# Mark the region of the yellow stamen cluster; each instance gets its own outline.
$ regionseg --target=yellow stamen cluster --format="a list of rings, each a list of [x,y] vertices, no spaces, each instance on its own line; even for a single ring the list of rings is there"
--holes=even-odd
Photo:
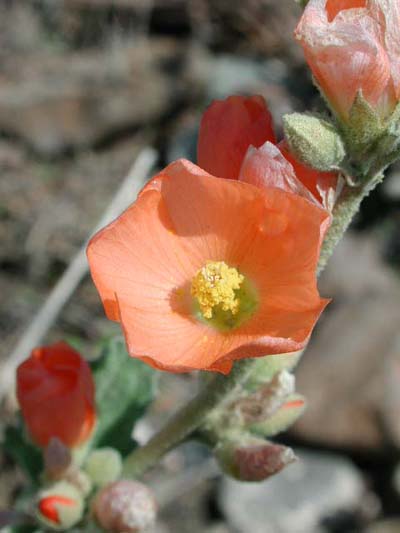
[[[230,267],[223,261],[208,261],[197,273],[192,280],[191,291],[192,296],[197,299],[201,312],[205,318],[210,319],[213,315],[213,308],[220,305],[223,311],[231,311],[234,316],[239,311],[239,301],[234,291],[239,289],[245,277],[239,273],[236,268]]]

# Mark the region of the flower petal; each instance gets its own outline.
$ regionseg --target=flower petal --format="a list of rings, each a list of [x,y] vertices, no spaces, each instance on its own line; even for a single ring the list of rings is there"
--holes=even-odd
[[[203,115],[200,128],[198,144],[198,165],[214,176],[231,179],[237,179],[243,159],[249,146],[252,145],[258,147],[268,140],[275,142],[271,116],[264,99],[260,96],[245,97],[241,96],[230,96],[226,100],[213,102]]]
[[[390,62],[391,74],[393,82],[396,99],[400,100],[400,5],[399,1],[387,0],[370,0],[370,8],[373,16],[382,29],[383,38]]]
[[[330,199],[335,196],[338,185],[338,174],[333,172],[322,172],[308,167],[297,160],[289,150],[284,140],[283,142],[279,143],[279,147],[286,160],[291,164],[298,179],[326,209],[332,208]]]
[[[365,8],[368,0],[327,0],[325,8],[327,12],[329,23],[343,10],[348,9],[361,8]]]
[[[362,91],[364,97],[373,106],[377,105],[388,84],[390,76],[390,66],[387,54],[381,43],[379,27],[366,8],[341,9],[332,21],[328,20],[328,15],[335,13],[334,4],[328,13],[325,8],[326,0],[310,0],[296,29],[295,35],[303,47],[306,59],[319,85],[335,111],[345,119],[358,91]]]
[[[243,162],[239,176],[239,180],[253,185],[257,187],[266,188],[276,187],[301,196],[306,198],[310,201],[316,203],[316,199],[297,177],[293,168],[289,161],[284,157],[278,147],[268,142],[267,142],[259,148],[250,147]]]

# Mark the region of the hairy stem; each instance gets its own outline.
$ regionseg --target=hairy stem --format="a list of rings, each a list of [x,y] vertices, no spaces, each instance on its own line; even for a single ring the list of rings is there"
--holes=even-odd
[[[228,376],[217,375],[185,406],[144,446],[132,452],[125,461],[123,475],[130,477],[139,477],[148,469],[155,465],[165,453],[180,443],[200,426],[208,413],[239,385],[245,381],[251,369],[252,359],[245,359],[236,363]]]
[[[383,172],[378,172],[363,187],[347,188],[340,200],[335,207],[332,214],[332,223],[325,237],[322,248],[318,265],[317,274],[319,276],[325,268],[334,250],[348,228],[351,222],[358,211],[362,201],[369,193],[383,178]]]

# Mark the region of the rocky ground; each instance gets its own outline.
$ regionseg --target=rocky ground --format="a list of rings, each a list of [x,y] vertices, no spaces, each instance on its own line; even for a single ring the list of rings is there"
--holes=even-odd
[[[199,115],[210,99],[237,92],[260,93],[266,97],[280,129],[279,116],[288,111],[318,105],[318,99],[291,33],[300,10],[292,0],[92,0],[49,1],[43,0],[0,0],[0,329],[1,333],[0,362],[4,361],[96,223],[143,146],[153,145],[159,153],[159,166],[182,155],[193,159]],[[271,533],[365,532],[376,533],[400,531],[400,524],[393,519],[400,514],[400,474],[395,471],[400,458],[400,303],[400,167],[392,169],[387,181],[365,203],[351,233],[342,242],[321,281],[321,292],[334,299],[321,321],[297,373],[298,390],[309,399],[308,412],[284,439],[297,448],[301,461],[270,482],[253,487],[222,479],[202,448],[190,447],[170,456],[153,483],[160,487],[162,509],[159,531]],[[62,337],[76,340],[86,349],[114,328],[104,317],[91,281],[86,277],[52,327],[46,341]],[[163,394],[158,410],[164,414],[190,390],[190,378],[169,377],[163,378]],[[5,456],[0,473],[0,505],[7,505],[22,479]]]

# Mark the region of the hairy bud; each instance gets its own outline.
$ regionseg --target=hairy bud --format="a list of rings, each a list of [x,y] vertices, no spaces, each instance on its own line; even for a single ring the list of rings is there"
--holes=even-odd
[[[296,459],[295,455],[290,448],[247,435],[241,435],[238,440],[228,440],[218,445],[215,451],[216,457],[223,471],[230,476],[242,481],[262,481],[274,475]]]
[[[156,503],[153,495],[149,488],[143,484],[135,481],[125,480],[120,480],[104,487],[97,495],[94,500],[93,509],[94,514],[100,526],[110,532],[138,533],[144,531],[155,523],[156,517]]]
[[[315,169],[322,171],[328,171],[337,169],[345,156],[345,150],[340,136],[333,124],[316,116],[305,114],[293,113],[284,116],[283,119],[285,138],[290,150],[299,161]]]
[[[112,448],[107,448],[105,447],[94,451],[90,454],[85,464],[85,470],[95,486],[102,487],[117,480],[122,472],[122,461],[121,456],[118,451]]]

